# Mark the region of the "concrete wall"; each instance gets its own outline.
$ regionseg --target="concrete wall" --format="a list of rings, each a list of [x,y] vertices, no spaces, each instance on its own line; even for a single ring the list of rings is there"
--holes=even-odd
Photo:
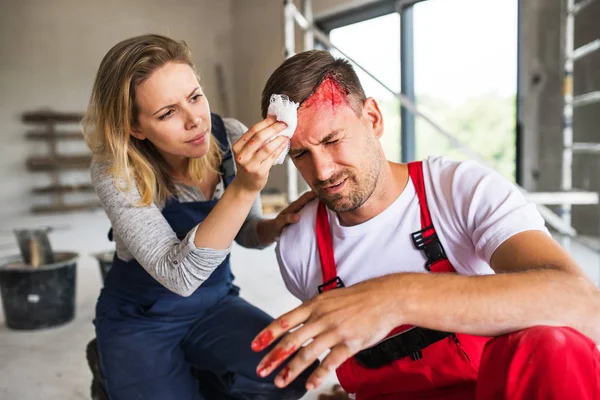
[[[0,168],[1,174],[0,207],[0,219],[27,214],[31,205],[39,201],[30,195],[31,187],[47,178],[42,174],[32,174],[25,170],[25,158],[33,153],[44,154],[46,144],[27,142],[23,137],[27,127],[21,121],[22,112],[48,108],[68,112],[84,112],[96,72],[103,55],[117,42],[131,36],[150,32],[166,34],[174,38],[185,39],[191,47],[213,109],[218,112],[226,111],[235,114],[233,101],[233,64],[231,0],[174,0],[167,2],[155,0],[101,1],[57,0],[50,1],[19,0],[5,0],[0,15],[0,127]],[[223,65],[227,98],[231,104],[225,105],[217,88],[216,66]]]

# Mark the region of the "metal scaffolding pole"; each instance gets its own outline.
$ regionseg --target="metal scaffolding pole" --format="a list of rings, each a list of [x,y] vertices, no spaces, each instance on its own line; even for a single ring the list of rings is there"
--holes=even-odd
[[[294,14],[297,12],[292,0],[284,0],[284,41],[285,48],[284,51],[284,55],[286,59],[294,55],[295,53],[295,31]],[[288,156],[286,160],[287,182],[287,197],[288,203],[292,202],[298,198],[298,177],[297,170],[292,161]]]
[[[573,129],[572,125],[573,119],[573,80],[574,58],[574,19],[575,15],[573,11],[575,4],[575,0],[567,0],[567,14],[565,24],[565,59],[563,83],[564,98],[563,115],[563,143],[562,166],[562,174],[561,189],[568,192],[573,189],[572,185],[573,137]],[[563,203],[560,207],[560,213],[565,224],[572,225],[571,217],[572,205],[568,203]],[[570,249],[570,237],[563,235],[560,240],[564,248]]]
[[[414,68],[414,57],[413,10],[412,4],[401,13],[401,21],[400,25],[401,35],[401,92],[414,104],[416,101],[414,82],[415,73]],[[405,163],[416,160],[415,114],[411,112],[402,104],[401,109],[401,161]]]

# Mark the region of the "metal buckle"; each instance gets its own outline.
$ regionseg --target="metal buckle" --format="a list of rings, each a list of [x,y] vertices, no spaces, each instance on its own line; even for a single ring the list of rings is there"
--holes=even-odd
[[[327,290],[346,287],[345,286],[343,282],[339,276],[336,276],[336,277],[318,286],[318,290],[320,294],[321,293],[325,290]],[[335,283],[335,287],[328,287],[330,286]]]

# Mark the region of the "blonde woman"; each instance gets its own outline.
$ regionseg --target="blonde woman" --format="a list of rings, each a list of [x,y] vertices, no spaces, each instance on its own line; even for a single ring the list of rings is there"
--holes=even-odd
[[[100,65],[83,125],[88,143],[94,154],[91,170],[93,184],[111,222],[116,255],[97,304],[95,324],[103,385],[109,398],[118,400],[145,399],[298,399],[304,394],[305,378],[298,379],[296,386],[283,390],[274,387],[273,377],[259,378],[254,370],[263,354],[252,353],[249,344],[254,335],[270,323],[272,318],[240,298],[230,270],[229,254],[233,239],[244,247],[260,248],[272,243],[286,225],[297,221],[297,212],[312,196],[303,197],[271,221],[262,219],[259,193],[266,183],[271,166],[287,144],[288,138],[278,137],[263,146],[286,126],[269,117],[247,130],[240,122],[211,114],[187,45],[159,35],[146,35],[128,39],[115,45],[105,56]]]

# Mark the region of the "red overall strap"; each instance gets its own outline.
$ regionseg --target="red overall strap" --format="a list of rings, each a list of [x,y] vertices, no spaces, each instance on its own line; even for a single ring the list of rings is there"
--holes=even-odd
[[[419,200],[421,215],[421,227],[424,229],[431,226],[433,230],[433,225],[427,203],[424,179],[422,162],[412,162],[407,164],[409,172],[409,174]],[[433,232],[428,231],[426,237],[430,236]]]
[[[331,282],[337,277],[337,272],[333,248],[333,243],[328,215],[326,207],[323,202],[319,202],[317,207],[316,232],[317,245],[321,264],[323,283],[331,283],[323,288],[323,291],[329,290],[336,287],[335,282]],[[409,174],[419,200],[421,216],[421,229],[431,228],[422,233],[424,238],[428,238],[436,233],[427,203],[423,173],[423,169],[422,162],[412,162],[408,164]],[[447,259],[443,259],[436,262],[430,266],[431,272],[455,272],[455,270]]]
[[[324,284],[334,280],[337,276],[336,264],[334,258],[333,243],[328,215],[326,207],[323,202],[319,201],[317,209],[316,228],[316,236],[319,255],[321,263],[322,275]],[[331,283],[333,284],[323,287],[323,291],[335,288],[336,287],[334,282]]]
[[[427,202],[422,160],[416,162],[411,162],[407,164],[410,176],[419,201],[421,216],[421,228],[423,230],[423,236],[426,240],[437,233],[433,224]],[[433,263],[430,267],[431,272],[435,273],[439,272],[446,273],[452,273],[456,271],[447,258]]]

